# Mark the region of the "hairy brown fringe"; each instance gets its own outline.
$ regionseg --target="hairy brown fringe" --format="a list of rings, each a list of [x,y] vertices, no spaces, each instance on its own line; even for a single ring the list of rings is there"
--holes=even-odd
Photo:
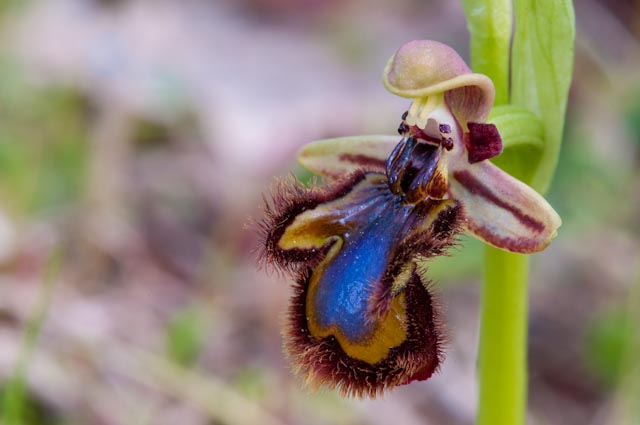
[[[319,249],[294,249],[284,250],[279,247],[278,243],[288,225],[292,223],[298,215],[305,211],[310,210],[323,203],[332,201],[347,194],[357,184],[365,178],[367,171],[357,171],[326,187],[319,187],[315,181],[310,187],[305,187],[299,180],[292,176],[288,178],[277,180],[271,190],[270,199],[264,196],[264,218],[256,224],[260,235],[257,255],[259,266],[270,266],[274,269],[295,277],[299,274],[301,269],[312,267],[317,264],[328,250],[329,246],[325,246]]]
[[[285,331],[285,350],[292,363],[295,373],[301,375],[308,386],[313,389],[325,388],[338,390],[344,397],[369,397],[374,398],[395,387],[416,380],[425,380],[437,371],[444,357],[442,323],[440,317],[440,307],[429,290],[430,283],[425,283],[416,272],[412,275],[405,289],[407,339],[397,347],[391,348],[388,357],[373,365],[350,357],[344,352],[336,339],[332,336],[319,339],[312,336],[307,328],[306,305],[306,296],[310,270],[296,282],[289,310],[288,322]]]

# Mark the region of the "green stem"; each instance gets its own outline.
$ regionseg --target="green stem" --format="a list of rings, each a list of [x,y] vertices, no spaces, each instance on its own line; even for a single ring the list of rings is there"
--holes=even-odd
[[[478,425],[518,425],[525,423],[527,391],[527,358],[526,354],[527,338],[528,298],[527,288],[529,256],[511,253],[487,246],[485,252],[484,281],[481,298],[481,322],[479,352],[479,390]]]
[[[481,318],[478,365],[479,385],[478,425],[518,425],[525,423],[527,391],[527,359],[526,355],[527,339],[528,297],[527,293],[529,260],[528,256],[510,253],[489,246],[485,248],[484,273],[481,301]],[[511,0],[463,0],[471,38],[471,58],[474,71],[486,74],[493,80],[496,90],[495,106],[506,104],[509,100],[509,74],[512,10]]]

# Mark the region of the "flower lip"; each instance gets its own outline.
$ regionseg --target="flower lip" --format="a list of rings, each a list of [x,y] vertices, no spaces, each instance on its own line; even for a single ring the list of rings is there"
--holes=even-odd
[[[389,60],[385,67],[383,74],[383,85],[393,94],[407,98],[420,98],[446,92],[446,99],[454,113],[463,124],[469,121],[478,122],[484,122],[487,118],[493,104],[495,93],[492,81],[486,75],[472,73],[460,56],[451,48],[439,42],[428,40],[414,40],[403,45]]]
[[[262,259],[268,264],[295,277],[294,291],[285,332],[285,348],[296,372],[302,374],[309,386],[335,388],[346,396],[375,397],[396,386],[428,378],[436,372],[443,359],[444,338],[438,301],[431,292],[431,283],[418,263],[443,254],[455,244],[455,237],[462,230],[464,211],[461,204],[452,200],[422,199],[414,204],[403,202],[402,195],[392,193],[385,175],[377,166],[372,170],[361,169],[321,189],[306,188],[295,181],[277,189],[271,202],[267,202],[267,214],[261,225],[262,241]],[[416,146],[418,159],[428,159],[436,146]]]

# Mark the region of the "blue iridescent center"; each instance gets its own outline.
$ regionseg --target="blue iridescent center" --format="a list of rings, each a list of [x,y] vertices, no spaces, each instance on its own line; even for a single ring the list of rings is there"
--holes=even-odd
[[[365,339],[372,330],[373,325],[366,320],[369,297],[377,285],[381,283],[393,249],[401,238],[403,227],[412,209],[411,205],[403,205],[398,197],[393,196],[386,186],[382,193],[378,192],[370,201],[368,208],[355,212],[351,219],[359,223],[352,232],[341,235],[343,242],[342,249],[326,267],[319,281],[314,307],[319,325],[325,328],[335,326],[350,340],[355,342]]]

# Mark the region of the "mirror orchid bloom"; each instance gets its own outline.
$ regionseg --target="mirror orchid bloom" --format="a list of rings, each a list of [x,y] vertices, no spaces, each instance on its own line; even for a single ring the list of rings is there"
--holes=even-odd
[[[402,137],[394,136],[360,136],[318,141],[303,147],[298,159],[303,166],[325,178],[326,185],[308,188],[295,181],[280,182],[266,206],[266,215],[261,224],[263,261],[292,276],[295,283],[285,335],[285,348],[297,373],[311,386],[337,388],[343,395],[374,397],[395,386],[429,378],[443,361],[442,323],[427,274],[428,259],[445,254],[463,229],[491,244],[510,251],[528,253],[542,250],[555,235],[561,220],[545,200],[532,189],[487,161],[501,152],[503,143],[495,126],[484,123],[494,100],[493,84],[485,75],[473,74],[459,56],[447,46],[433,41],[413,41],[403,46],[386,65],[383,83],[392,93],[414,99],[398,130]]]
[[[429,186],[424,178],[421,190],[413,193],[439,199],[455,199],[463,204],[465,212],[464,228],[470,233],[489,244],[508,251],[520,253],[533,253],[543,250],[556,235],[562,220],[544,198],[527,185],[503,171],[488,160],[502,153],[502,142],[496,126],[485,123],[494,101],[494,85],[486,75],[472,73],[460,56],[450,47],[435,41],[419,40],[407,43],[388,61],[383,74],[383,84],[393,94],[413,100],[398,130],[404,138],[399,145],[395,136],[360,136],[323,140],[306,145],[299,154],[299,162],[311,171],[331,179],[347,174],[368,163],[386,162],[390,155],[389,179],[393,179],[405,164],[396,160],[410,157],[407,152],[421,144],[436,145],[438,159]]]

